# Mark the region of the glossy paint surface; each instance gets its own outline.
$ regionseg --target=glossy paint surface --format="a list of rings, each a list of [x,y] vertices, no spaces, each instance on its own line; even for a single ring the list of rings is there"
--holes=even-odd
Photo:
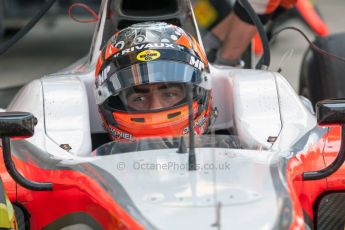
[[[330,126],[325,134],[319,139],[308,141],[303,152],[301,151],[291,158],[288,162],[286,174],[291,197],[293,197],[296,211],[296,221],[299,217],[302,221],[303,212],[305,215],[304,221],[314,220],[314,208],[317,208],[316,200],[326,192],[337,190],[345,190],[345,167],[344,165],[336,172],[332,175],[324,179],[309,181],[302,181],[302,172],[316,171],[324,168],[334,161],[340,148],[341,138],[341,126]]]
[[[78,223],[78,221],[87,222],[87,218],[93,218],[102,229],[141,229],[143,228],[139,225],[102,189],[100,181],[96,181],[83,173],[70,170],[48,170],[40,168],[29,162],[25,162],[14,157],[14,161],[17,167],[23,175],[35,181],[41,181],[49,179],[53,184],[53,191],[44,191],[34,192],[16,185],[7,173],[2,164],[0,164],[0,175],[4,180],[4,184],[8,192],[9,198],[12,202],[17,202],[23,204],[31,216],[30,223],[31,229],[41,229],[48,226],[53,227],[55,222],[64,217],[77,213],[85,213],[86,218],[73,221],[73,217],[70,218],[71,225]],[[14,187],[17,186],[17,193]]]

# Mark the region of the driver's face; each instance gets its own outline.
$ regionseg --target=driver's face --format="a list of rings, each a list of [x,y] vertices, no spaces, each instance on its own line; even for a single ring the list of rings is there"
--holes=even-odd
[[[155,110],[168,107],[174,106],[185,98],[185,91],[183,86],[178,84],[166,84],[161,83],[157,84],[151,84],[139,86],[134,87],[132,92],[127,95],[126,94],[128,106],[133,109],[138,111],[143,110]]]

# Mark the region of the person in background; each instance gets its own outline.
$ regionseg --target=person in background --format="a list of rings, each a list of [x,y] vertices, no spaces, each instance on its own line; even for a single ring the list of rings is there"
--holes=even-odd
[[[216,26],[208,33],[207,33],[203,39],[206,53],[209,53],[211,50],[218,49],[215,61],[215,64],[233,66],[241,66],[241,56],[247,48],[257,31],[255,26],[250,17],[239,1],[236,1],[233,10]],[[296,4],[297,0],[247,0],[251,5],[263,24],[265,24],[270,20],[272,16],[278,12],[281,12],[292,7]]]

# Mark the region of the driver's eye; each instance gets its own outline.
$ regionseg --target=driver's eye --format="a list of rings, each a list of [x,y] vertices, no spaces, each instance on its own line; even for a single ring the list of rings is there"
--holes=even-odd
[[[177,94],[172,92],[168,92],[164,94],[165,97],[169,97],[169,98],[177,96]]]
[[[134,97],[132,100],[132,101],[137,102],[145,101],[146,99],[146,97],[142,96],[137,96],[139,97]]]
[[[133,109],[138,110],[143,110],[148,109],[149,104],[150,102],[149,97],[148,95],[144,95],[132,94],[134,95],[130,95],[128,99],[128,106]]]

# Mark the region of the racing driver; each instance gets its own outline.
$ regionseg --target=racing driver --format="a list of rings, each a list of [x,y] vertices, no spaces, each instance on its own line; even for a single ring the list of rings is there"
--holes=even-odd
[[[96,68],[96,99],[103,123],[112,140],[127,142],[146,137],[177,137],[188,133],[188,109],[187,90],[192,90],[193,123],[194,133],[202,134],[207,131],[210,121],[212,112],[211,105],[211,96],[208,61],[202,49],[195,38],[177,26],[161,22],[146,22],[132,25],[116,33],[108,42],[103,49],[99,57]]]

